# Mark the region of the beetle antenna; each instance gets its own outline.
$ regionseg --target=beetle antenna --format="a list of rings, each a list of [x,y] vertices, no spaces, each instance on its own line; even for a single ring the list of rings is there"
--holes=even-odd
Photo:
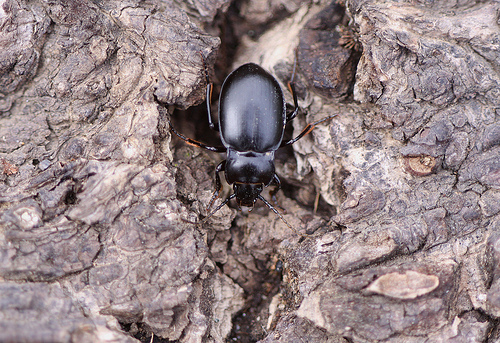
[[[269,203],[266,199],[259,194],[258,196],[258,200],[259,199],[265,203],[289,228],[297,234],[304,238],[307,238],[307,235],[302,234],[289,224],[284,218],[276,209],[276,208]]]
[[[232,199],[234,198],[236,194],[234,193],[227,198],[218,206],[212,211],[202,220],[201,219],[200,223],[204,223],[205,222],[219,210],[225,205]]]

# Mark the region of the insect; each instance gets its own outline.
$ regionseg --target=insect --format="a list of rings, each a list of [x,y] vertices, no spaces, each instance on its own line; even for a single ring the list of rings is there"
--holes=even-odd
[[[206,102],[209,127],[219,131],[223,147],[209,146],[178,133],[170,123],[170,130],[181,139],[191,145],[219,153],[226,152],[228,157],[215,168],[215,181],[216,187],[207,210],[212,208],[214,202],[219,196],[222,186],[219,174],[223,171],[228,184],[233,186],[234,192],[204,218],[204,222],[235,197],[239,210],[243,206],[252,209],[257,199],[265,203],[289,228],[297,232],[284,218],[273,205],[266,200],[261,194],[265,187],[275,186],[270,192],[271,199],[277,204],[276,193],[281,189],[281,182],[275,172],[274,157],[276,150],[294,143],[310,132],[317,125],[337,115],[332,115],[307,125],[298,136],[283,142],[283,136],[286,124],[296,117],[299,108],[293,80],[295,73],[295,68],[288,86],[293,98],[294,106],[292,113],[287,114],[284,94],[277,80],[257,64],[248,63],[239,67],[229,74],[223,83],[220,93],[219,104],[219,124],[212,122],[211,103],[212,85],[209,80],[207,68],[205,64],[205,76],[207,84],[206,93]]]

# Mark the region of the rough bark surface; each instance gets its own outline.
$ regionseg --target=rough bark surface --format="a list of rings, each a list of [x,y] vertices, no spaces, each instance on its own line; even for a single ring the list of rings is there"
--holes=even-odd
[[[0,342],[149,342],[153,334],[155,342],[432,342],[495,342],[500,341],[500,3],[496,1],[267,1],[113,1],[0,0]],[[277,155],[276,167],[284,188],[277,196],[286,220],[306,237],[298,236],[261,203],[249,214],[226,206],[202,224],[214,188],[213,171],[222,157],[171,139],[168,127],[169,117],[185,135],[210,140],[206,114],[197,106],[205,97],[204,59],[216,84],[225,76],[211,66],[225,60],[227,71],[244,62],[258,62],[285,85],[292,75],[295,55],[298,61],[295,82],[303,110],[293,122],[295,135],[308,123],[338,112],[338,117],[317,126],[311,134]]]

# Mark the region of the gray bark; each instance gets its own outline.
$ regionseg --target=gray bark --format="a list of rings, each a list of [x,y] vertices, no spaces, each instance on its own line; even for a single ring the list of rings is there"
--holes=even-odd
[[[202,342],[444,342],[496,342],[500,340],[500,40],[500,2],[452,1],[247,1],[230,5],[229,1],[142,2],[138,1],[6,1],[0,7],[0,342],[148,342],[153,334],[157,341]],[[171,139],[167,124],[175,109],[186,109],[205,101],[204,58],[217,85],[228,71],[245,62],[257,62],[276,76],[285,88],[297,57],[296,85],[303,110],[293,122],[295,135],[308,123],[338,112],[338,117],[317,126],[313,132],[277,157],[277,172],[285,186],[277,196],[286,220],[307,238],[294,233],[262,203],[249,213],[226,206],[201,224],[215,186],[213,172],[222,157]],[[204,115],[192,109],[174,115],[182,133],[201,139],[211,135]],[[212,70],[215,62],[228,70]],[[225,186],[223,197],[233,191]]]

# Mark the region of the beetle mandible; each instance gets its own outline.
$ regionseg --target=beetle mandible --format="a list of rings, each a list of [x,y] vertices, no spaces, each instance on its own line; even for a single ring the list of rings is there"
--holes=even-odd
[[[293,81],[295,73],[295,63],[293,74],[288,86],[293,98],[294,106],[293,111],[287,115],[285,97],[277,80],[257,64],[249,63],[242,65],[229,74],[224,81],[220,92],[219,103],[219,121],[218,125],[212,121],[211,104],[212,84],[209,80],[207,67],[203,58],[207,85],[206,92],[206,103],[210,128],[219,131],[223,147],[209,146],[195,140],[186,137],[174,129],[170,123],[170,130],[181,139],[191,145],[215,152],[227,152],[227,158],[216,167],[215,174],[216,187],[208,207],[208,211],[218,197],[222,187],[219,173],[224,171],[226,180],[229,185],[233,185],[233,193],[205,217],[205,221],[231,200],[235,197],[239,210],[243,206],[252,209],[258,198],[262,201],[290,228],[297,232],[283,217],[261,194],[264,188],[272,185],[276,187],[270,193],[273,203],[277,203],[276,194],[281,187],[281,182],[275,172],[274,157],[275,151],[282,147],[293,144],[311,131],[317,125],[336,116],[332,115],[307,125],[298,136],[287,141],[283,141],[283,136],[286,124],[292,120],[298,113],[298,102]]]

